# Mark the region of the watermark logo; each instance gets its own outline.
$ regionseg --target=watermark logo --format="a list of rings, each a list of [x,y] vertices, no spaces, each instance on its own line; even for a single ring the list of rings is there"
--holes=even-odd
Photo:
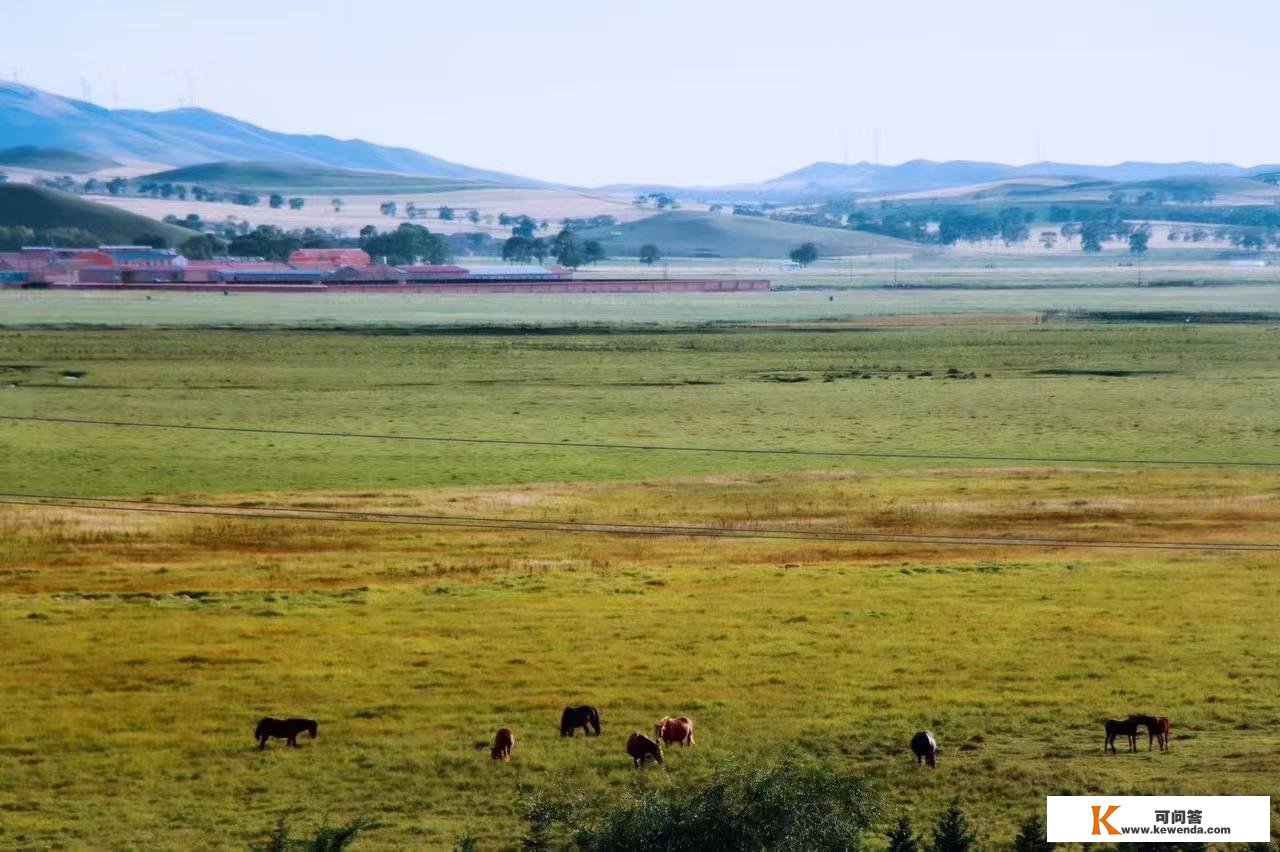
[[[1046,838],[1051,843],[1130,842],[1180,842],[1211,841],[1223,843],[1243,843],[1266,842],[1270,841],[1270,798],[1266,796],[1051,796],[1046,799]]]
[[[1121,831],[1117,830],[1107,821],[1109,817],[1119,809],[1119,805],[1108,805],[1105,813],[1102,813],[1102,805],[1092,805],[1093,819],[1092,835],[1101,835],[1104,826],[1108,835],[1116,835],[1121,834]]]

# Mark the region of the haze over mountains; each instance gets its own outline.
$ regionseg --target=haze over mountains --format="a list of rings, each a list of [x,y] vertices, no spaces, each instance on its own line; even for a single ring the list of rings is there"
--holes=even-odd
[[[546,187],[552,185],[532,178],[455,163],[408,148],[382,146],[359,139],[341,140],[328,136],[279,133],[205,109],[190,108],[162,111],[112,110],[11,82],[0,82],[0,149],[34,145],[44,149],[60,149],[100,161],[134,161],[179,166],[224,162],[294,163],[426,177],[488,182],[513,187]],[[666,190],[694,200],[811,199],[853,193],[895,193],[934,190],[1021,178],[1049,177],[1126,182],[1190,176],[1243,177],[1280,170],[1278,166],[1243,167],[1225,163],[1180,162],[1176,163],[1125,162],[1113,166],[1051,162],[1017,165],[988,162],[915,160],[896,165],[816,163],[759,183],[724,186],[679,187],[639,183],[615,184],[601,189],[618,193]]]

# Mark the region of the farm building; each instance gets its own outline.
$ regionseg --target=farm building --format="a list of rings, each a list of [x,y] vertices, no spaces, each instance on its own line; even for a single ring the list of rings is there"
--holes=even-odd
[[[297,249],[290,255],[288,261],[291,266],[300,269],[331,270],[343,267],[362,268],[369,266],[371,262],[370,256],[361,249]]]
[[[161,249],[144,246],[101,246],[97,252],[111,257],[112,265],[120,269],[137,270],[181,270],[189,264],[186,258],[173,249]]]

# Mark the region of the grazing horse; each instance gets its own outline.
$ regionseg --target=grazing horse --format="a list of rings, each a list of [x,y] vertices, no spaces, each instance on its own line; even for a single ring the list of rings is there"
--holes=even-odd
[[[646,759],[652,757],[660,765],[663,761],[661,746],[654,740],[639,732],[635,732],[627,739],[626,750],[637,768],[641,767]]]
[[[575,735],[577,728],[581,727],[586,735],[590,735],[593,729],[595,735],[599,736],[601,732],[601,726],[598,712],[595,707],[584,705],[576,707],[566,707],[563,712],[560,723],[560,736],[565,737],[571,737]]]
[[[503,727],[497,731],[493,745],[491,748],[491,759],[495,761],[509,762],[514,748],[515,742],[514,736],[510,728]]]
[[[264,750],[269,738],[286,739],[289,746],[297,747],[297,736],[304,731],[308,732],[312,739],[316,738],[318,727],[316,720],[292,718],[282,720],[270,717],[264,717],[257,725],[254,736],[258,740],[260,750]]]
[[[1116,753],[1115,741],[1118,736],[1123,735],[1127,737],[1129,745],[1129,752],[1137,751],[1136,740],[1139,723],[1131,717],[1125,720],[1107,720],[1104,724],[1106,736],[1104,744],[1104,752],[1109,749],[1112,753]]]
[[[1146,728],[1149,740],[1149,751],[1152,750],[1153,741],[1158,742],[1162,751],[1167,750],[1169,733],[1171,725],[1167,717],[1157,717],[1146,715],[1136,714],[1131,716],[1126,720]]]
[[[919,731],[911,738],[910,748],[916,758],[918,767],[922,761],[932,768],[936,768],[937,743],[933,735],[927,731]]]
[[[668,746],[674,743],[678,743],[683,747],[694,745],[693,728],[692,720],[683,716],[674,718],[667,716],[654,726],[655,735],[654,739]]]

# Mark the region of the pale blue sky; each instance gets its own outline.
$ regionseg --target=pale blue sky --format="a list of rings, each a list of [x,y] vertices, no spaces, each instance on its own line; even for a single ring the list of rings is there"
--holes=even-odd
[[[1040,158],[1082,162],[1203,159],[1251,164],[1280,161],[1280,115],[1273,100],[1280,78],[1280,4],[1272,0],[1072,0],[1065,2],[897,0],[893,2],[662,0],[622,3],[595,0],[544,0],[538,3],[386,0],[204,0],[8,0],[0,3],[0,76],[79,98],[86,80],[98,105],[160,109],[188,101],[278,130],[322,133],[406,146],[468,164],[577,184],[620,182],[724,183],[764,179],[817,160],[872,159],[877,127],[881,163],[924,157],[1028,162]]]

